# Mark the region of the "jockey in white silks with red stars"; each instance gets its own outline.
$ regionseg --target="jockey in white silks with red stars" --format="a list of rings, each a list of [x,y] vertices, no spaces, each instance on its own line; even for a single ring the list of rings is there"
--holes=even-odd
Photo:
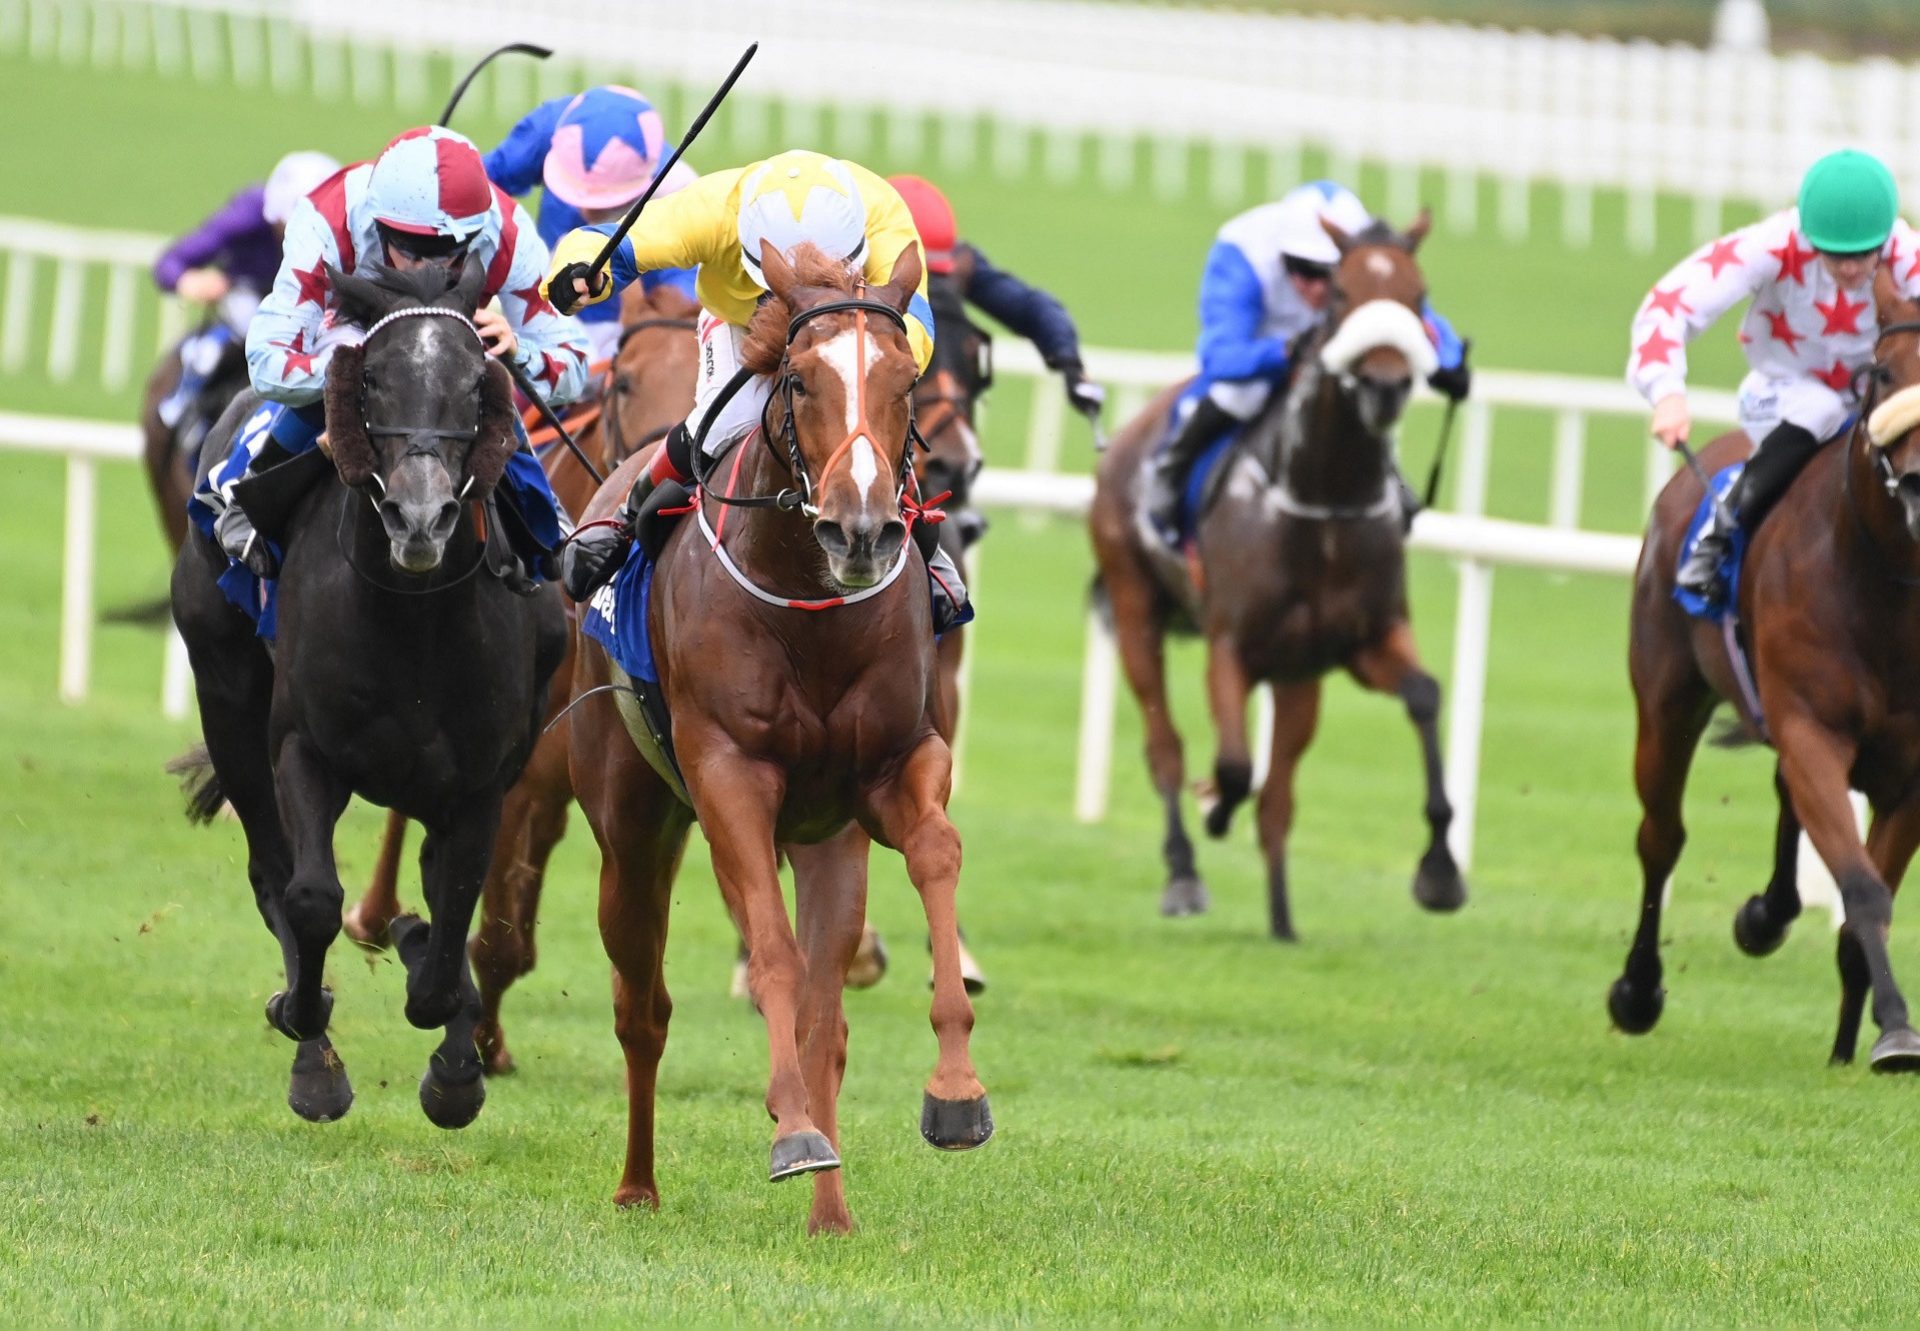
[[[575,601],[585,601],[625,563],[643,502],[663,480],[691,481],[691,442],[705,424],[704,453],[715,457],[758,425],[774,386],[773,375],[755,375],[708,421],[718,395],[736,375],[747,327],[767,292],[758,257],[765,242],[789,257],[802,242],[842,257],[872,285],[884,285],[908,246],[922,250],[922,277],[904,316],[908,340],[921,373],[932,360],[935,319],[927,298],[925,254],[911,212],[897,191],[880,176],[852,162],[797,148],[753,165],[712,173],[649,205],[612,255],[606,280],[590,294],[577,276],[568,292],[553,287],[571,264],[590,265],[615,228],[613,224],[578,229],[556,244],[548,292],[563,307],[606,299],[644,273],[661,268],[698,266],[700,366],[693,414],[669,434],[610,525],[588,524],[567,544],[562,557],[562,583]],[[963,582],[950,559],[938,551],[930,563],[936,631],[972,618]]]
[[[1885,165],[1867,153],[1845,150],[1819,159],[1804,176],[1797,205],[1697,249],[1657,283],[1633,320],[1628,378],[1654,408],[1652,432],[1670,449],[1687,440],[1691,425],[1686,399],[1686,344],[1742,299],[1752,298],[1738,336],[1751,369],[1740,386],[1737,411],[1755,451],[1722,505],[1716,505],[1694,552],[1678,572],[1676,585],[1709,604],[1719,597],[1719,566],[1729,552],[1734,530],[1727,517],[1750,534],[1821,445],[1842,432],[1858,405],[1854,375],[1872,361],[1878,330],[1872,283],[1883,262],[1906,295],[1920,294],[1920,237],[1898,217],[1898,188]]]
[[[586,385],[590,343],[577,321],[558,314],[541,293],[549,254],[524,209],[488,182],[478,151],[464,136],[438,126],[408,130],[390,142],[377,159],[348,167],[328,178],[295,205],[287,220],[283,257],[273,286],[248,328],[247,355],[252,386],[267,402],[239,427],[232,450],[188,504],[194,522],[233,558],[263,578],[275,574],[273,556],[233,497],[233,486],[252,470],[310,450],[325,428],[323,390],[334,347],[363,340],[365,330],[337,319],[326,264],[347,272],[372,264],[404,270],[430,265],[481,264],[486,274],[481,300],[499,299],[499,310],[483,306],[473,320],[492,357],[505,356],[522,366],[556,404],[575,398]],[[503,496],[514,505],[535,541],[550,551],[564,539],[566,523],[537,460],[524,448],[511,459],[503,478]]]
[[[1291,381],[1293,343],[1317,324],[1327,310],[1340,251],[1321,223],[1323,218],[1356,237],[1376,221],[1350,190],[1324,179],[1297,186],[1276,201],[1245,211],[1222,225],[1209,252],[1199,290],[1198,374],[1173,409],[1180,429],[1155,458],[1147,503],[1149,518],[1169,542],[1177,541],[1182,497],[1191,471],[1211,443],[1257,416],[1275,390]],[[1427,307],[1420,312],[1438,362],[1429,384],[1455,401],[1466,397],[1470,384],[1465,345],[1438,313]],[[1410,520],[1416,501],[1401,481],[1406,520]]]

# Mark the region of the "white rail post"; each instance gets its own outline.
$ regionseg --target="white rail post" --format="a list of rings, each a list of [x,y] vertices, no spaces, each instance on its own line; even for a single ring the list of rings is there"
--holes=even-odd
[[[131,374],[131,353],[136,294],[136,270],[131,264],[115,263],[109,270],[105,307],[106,324],[103,336],[101,364],[101,383],[110,390],[125,386]]]
[[[64,383],[72,378],[77,364],[81,316],[84,310],[84,268],[78,258],[62,258],[57,263],[51,328],[49,336],[48,375],[55,383]]]
[[[1103,822],[1107,811],[1115,724],[1116,680],[1118,668],[1116,646],[1096,607],[1089,607],[1084,657],[1076,775],[1075,818],[1084,825]]]
[[[1473,850],[1491,608],[1493,569],[1489,564],[1471,558],[1460,563],[1453,660],[1447,703],[1445,786],[1455,811],[1448,842],[1461,868],[1470,868]],[[1455,510],[1464,515],[1481,516],[1484,512],[1490,464],[1491,409],[1485,401],[1472,399],[1467,407]]]
[[[1586,425],[1584,413],[1576,409],[1566,409],[1557,414],[1551,479],[1549,525],[1564,529],[1578,529],[1581,509],[1586,442]]]
[[[969,631],[956,678],[956,705],[958,713],[958,723],[951,749],[951,796],[957,796],[961,790],[971,713],[971,680],[975,658],[979,650],[978,633]],[[982,559],[981,547],[977,543],[962,557],[961,570],[966,580],[969,600],[974,602],[979,596]]]
[[[169,720],[183,720],[189,715],[191,706],[192,680],[191,667],[185,644],[177,629],[168,623],[163,673],[162,698],[162,712]]]
[[[35,256],[26,249],[14,249],[7,255],[7,277],[4,301],[0,308],[0,370],[15,372],[24,367],[30,344],[30,327],[34,306]]]
[[[94,552],[97,491],[95,465],[93,458],[77,453],[68,456],[66,487],[59,676],[59,697],[71,705],[85,699],[89,687]]]

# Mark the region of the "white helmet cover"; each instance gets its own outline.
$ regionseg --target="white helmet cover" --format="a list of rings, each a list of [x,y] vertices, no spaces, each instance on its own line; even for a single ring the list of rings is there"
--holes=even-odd
[[[1280,253],[1305,261],[1329,265],[1337,264],[1340,256],[1338,248],[1320,223],[1323,216],[1352,236],[1372,225],[1373,219],[1352,191],[1333,182],[1323,180],[1306,183],[1291,190],[1279,200],[1282,209],[1278,237]]]
[[[767,160],[748,174],[741,186],[738,231],[747,274],[764,288],[766,284],[759,265],[762,242],[769,242],[785,256],[804,241],[813,244],[829,255],[857,263],[865,256],[867,209],[846,162],[806,150],[789,150]]]
[[[271,224],[285,223],[296,202],[340,170],[340,163],[326,153],[315,151],[295,151],[285,155],[275,164],[264,185],[263,210],[264,219]]]

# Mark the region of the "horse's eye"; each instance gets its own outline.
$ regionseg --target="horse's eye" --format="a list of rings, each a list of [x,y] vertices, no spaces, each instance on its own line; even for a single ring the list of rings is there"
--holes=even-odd
[[[796,396],[805,397],[807,393],[805,383],[798,374],[789,376],[788,383],[790,391]]]
[[[1874,366],[1874,378],[1882,386],[1890,385],[1892,381],[1892,374],[1890,366],[1883,364]]]
[[[613,391],[617,394],[626,394],[631,392],[632,388],[630,376],[624,372],[616,375],[613,384]]]

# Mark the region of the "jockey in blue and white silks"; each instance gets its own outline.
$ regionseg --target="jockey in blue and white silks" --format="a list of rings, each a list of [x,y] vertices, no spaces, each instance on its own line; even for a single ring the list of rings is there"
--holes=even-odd
[[[478,152],[464,136],[440,127],[420,127],[397,136],[375,161],[359,163],[334,174],[296,204],[287,222],[283,257],[274,284],[247,331],[247,359],[252,386],[267,403],[239,428],[231,451],[188,505],[197,526],[261,578],[274,575],[273,556],[233,497],[233,486],[255,467],[310,450],[324,429],[323,390],[334,347],[360,341],[365,331],[339,319],[326,265],[349,271],[370,262],[404,270],[429,264],[484,266],[483,302],[500,297],[500,310],[482,307],[474,321],[491,355],[511,357],[559,403],[576,397],[587,383],[588,340],[578,322],[556,312],[540,290],[549,255],[522,208],[488,182]],[[538,462],[525,450],[508,464],[504,491],[537,542],[551,550],[563,537],[564,519]]]
[[[1200,285],[1198,356],[1201,371],[1174,408],[1179,430],[1157,458],[1152,472],[1148,514],[1170,540],[1179,526],[1181,498],[1191,467],[1224,432],[1252,420],[1291,376],[1290,347],[1322,318],[1331,293],[1331,277],[1341,255],[1320,221],[1324,218],[1352,236],[1365,231],[1375,221],[1352,192],[1328,180],[1296,186],[1279,200],[1244,212],[1222,225],[1209,252]],[[1469,384],[1464,345],[1447,322],[1429,307],[1421,312],[1440,364],[1430,381],[1435,389],[1457,400],[1465,396]]]
[[[659,112],[640,92],[619,85],[602,85],[572,96],[552,99],[531,110],[483,160],[489,178],[509,195],[524,196],[537,184],[544,186],[537,216],[538,236],[550,248],[566,233],[582,227],[616,221],[649,184],[672,151]],[[591,336],[595,362],[609,359],[616,351],[621,318],[619,301],[582,307],[576,314]],[[645,272],[640,279],[647,293],[669,285],[694,300],[695,268],[674,268]],[[677,163],[662,182],[654,198],[673,193],[698,177],[684,161]]]

